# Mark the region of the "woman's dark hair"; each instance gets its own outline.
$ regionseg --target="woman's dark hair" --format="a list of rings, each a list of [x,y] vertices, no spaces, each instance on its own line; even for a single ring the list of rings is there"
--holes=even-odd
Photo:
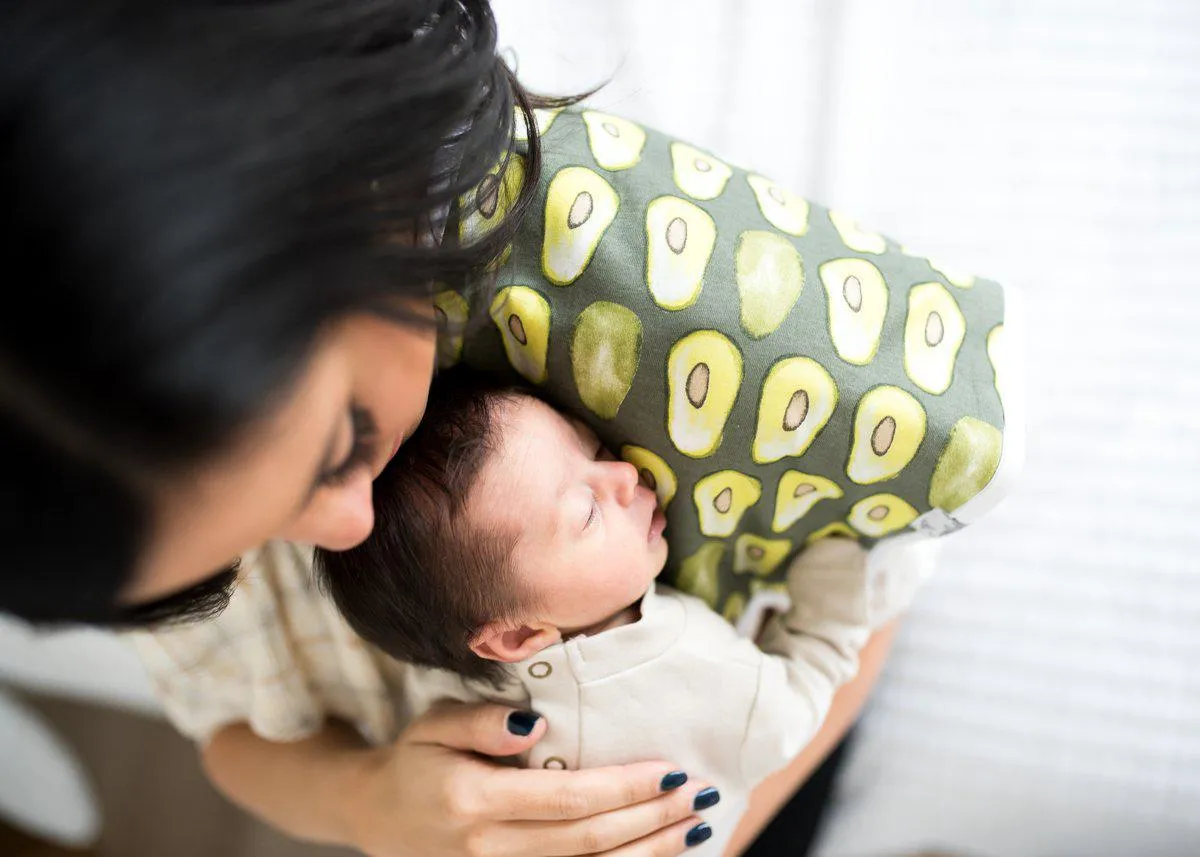
[[[469,644],[486,623],[515,618],[522,609],[537,609],[537,604],[520,586],[511,560],[518,534],[475,523],[464,511],[488,457],[498,449],[500,407],[522,393],[518,388],[497,386],[456,370],[433,381],[424,419],[373,485],[376,522],[371,535],[361,545],[343,552],[317,551],[315,564],[320,584],[358,635],[398,660],[499,683],[505,674],[500,664],[476,656]]]
[[[484,0],[179,0],[4,0],[0,5],[0,259],[6,302],[0,316],[0,442],[3,458],[0,530],[7,556],[0,577],[0,609],[37,621],[140,622],[207,613],[222,608],[235,576],[229,570],[196,587],[133,611],[114,604],[149,535],[155,488],[225,446],[290,390],[323,326],[352,311],[378,311],[417,324],[396,311],[395,296],[428,296],[432,281],[459,285],[484,268],[508,244],[530,199],[540,166],[530,98],[496,54],[496,21]],[[472,244],[403,239],[438,232],[451,205],[475,188],[513,149],[514,106],[530,132],[525,184],[506,221]]]

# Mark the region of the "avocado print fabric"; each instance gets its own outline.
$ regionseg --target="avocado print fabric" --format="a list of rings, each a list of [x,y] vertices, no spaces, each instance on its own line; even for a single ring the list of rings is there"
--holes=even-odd
[[[1006,294],[997,283],[950,271],[760,177],[623,118],[588,110],[537,111],[545,165],[535,204],[488,286],[465,296],[444,290],[436,299],[446,330],[440,343],[442,366],[461,361],[478,369],[514,373],[540,388],[550,402],[584,419],[652,484],[667,515],[671,551],[665,579],[735,620],[756,591],[780,588],[788,559],[813,540],[839,533],[869,543],[909,531],[936,535],[956,529],[992,504],[1014,462],[1006,422]],[[458,234],[466,241],[495,223],[514,199],[525,161],[515,156],[464,202]],[[461,323],[480,310],[495,322],[463,334]]]

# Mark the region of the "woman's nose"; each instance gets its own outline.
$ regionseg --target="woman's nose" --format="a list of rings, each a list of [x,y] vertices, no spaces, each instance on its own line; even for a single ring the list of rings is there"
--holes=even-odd
[[[365,467],[361,469],[342,485],[322,492],[302,519],[294,528],[299,531],[288,535],[327,549],[337,551],[346,550],[356,546],[366,539],[374,526],[374,514],[370,474]]]

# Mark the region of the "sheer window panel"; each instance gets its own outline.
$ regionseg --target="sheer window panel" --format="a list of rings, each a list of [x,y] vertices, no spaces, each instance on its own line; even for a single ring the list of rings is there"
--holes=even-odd
[[[522,81],[536,91],[574,94],[608,82],[589,102],[593,107],[646,123],[738,165],[748,166],[806,195],[817,195],[822,164],[829,67],[826,33],[837,4],[807,0],[740,3],[723,0],[574,0],[570,4],[548,0],[499,0],[494,3],[500,28],[500,41],[516,60]]]
[[[822,846],[825,857],[891,853],[926,846],[1003,857],[1194,854],[1200,819],[1200,572],[1200,357],[1194,344],[1200,317],[1200,278],[1194,260],[1200,226],[1200,7],[1188,2],[853,2],[844,4],[831,124],[830,197],[869,225],[1023,289],[1028,434],[1026,474],[1017,492],[988,519],[948,542],[939,578],[915,604],[843,778],[841,802]]]

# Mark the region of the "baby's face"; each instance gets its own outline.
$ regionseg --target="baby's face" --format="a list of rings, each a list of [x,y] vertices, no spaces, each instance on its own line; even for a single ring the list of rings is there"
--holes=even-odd
[[[666,523],[653,491],[641,484],[633,464],[614,460],[587,426],[568,419],[538,400],[522,396],[500,408],[499,450],[488,459],[468,503],[468,512],[478,524],[497,524],[520,534],[513,558],[516,574],[543,607],[533,619],[553,624],[565,633],[597,624],[638,600],[664,565],[668,550],[662,534]]]

